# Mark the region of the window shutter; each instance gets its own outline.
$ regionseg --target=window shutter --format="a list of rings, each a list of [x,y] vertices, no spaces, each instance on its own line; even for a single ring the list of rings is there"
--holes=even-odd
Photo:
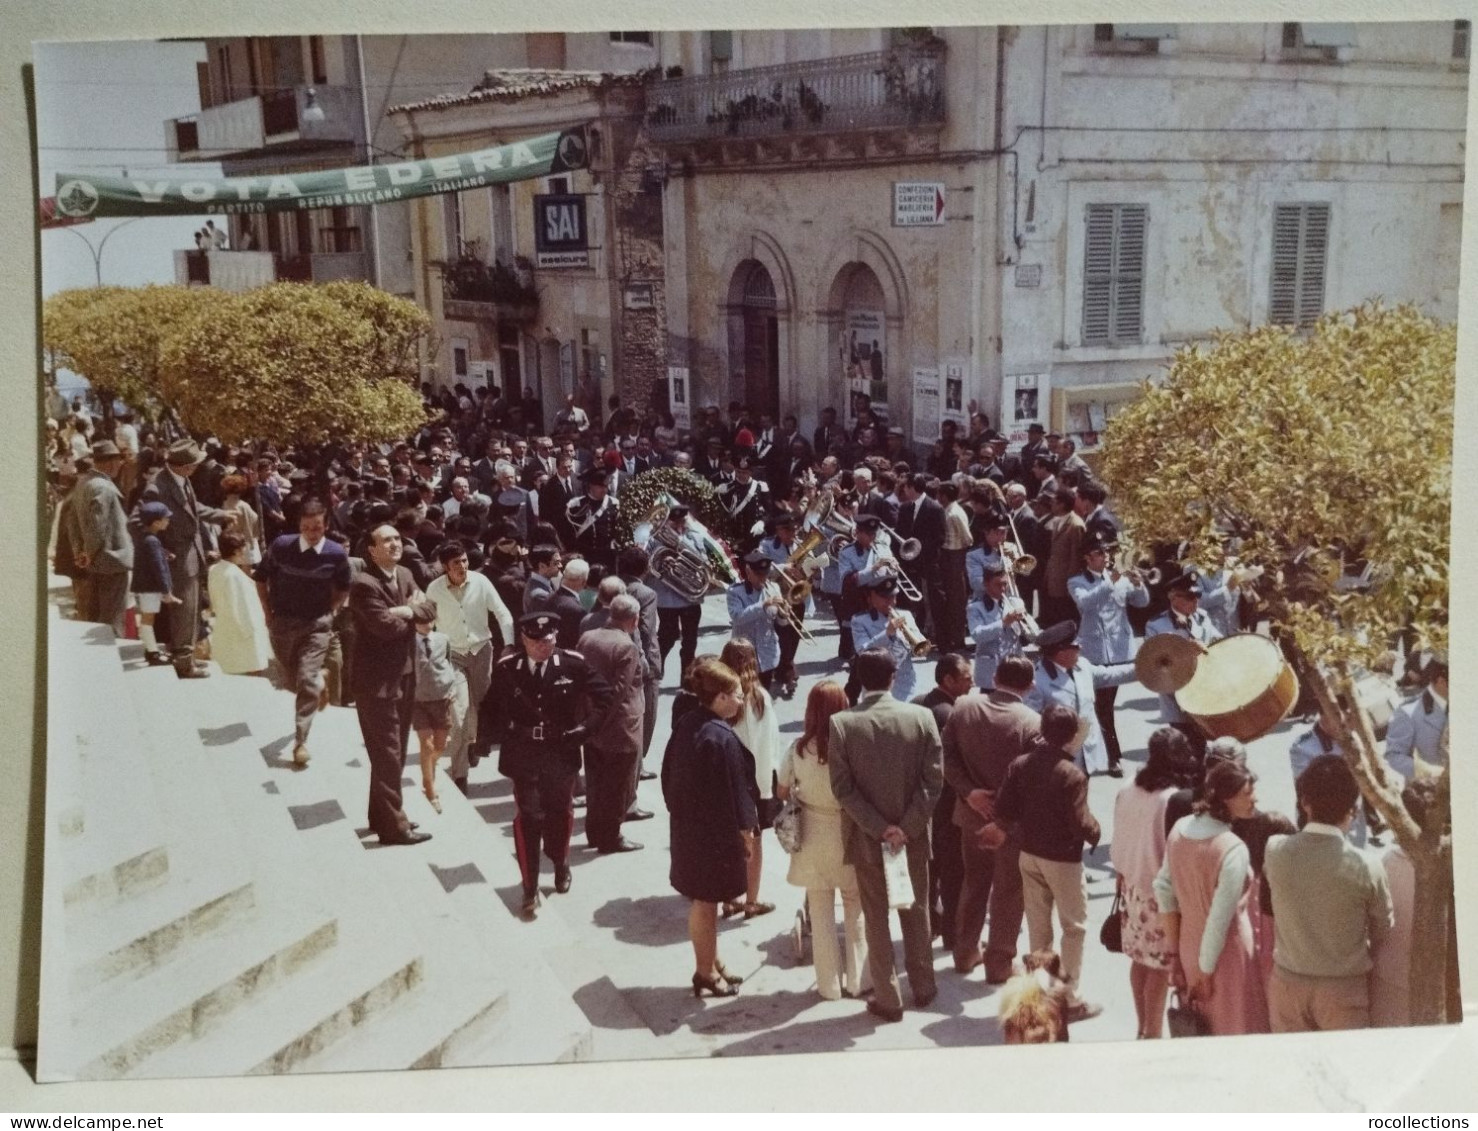
[[[1274,221],[1273,265],[1269,309],[1269,320],[1275,324],[1303,326],[1313,323],[1323,312],[1330,211],[1328,204],[1277,205]]]
[[[1143,324],[1143,288],[1147,210],[1144,205],[1089,205],[1087,211],[1084,269],[1084,302],[1082,340],[1085,345],[1123,344],[1141,340]]]
[[[1109,339],[1112,278],[1114,210],[1112,205],[1089,205],[1087,212],[1087,230],[1085,243],[1084,298],[1082,337],[1084,344],[1105,344]]]
[[[1306,205],[1303,211],[1303,225],[1298,302],[1298,325],[1303,326],[1315,322],[1324,311],[1325,269],[1327,254],[1330,209],[1327,204]]]
[[[1113,342],[1138,342],[1142,336],[1143,278],[1145,254],[1146,211],[1143,205],[1126,205],[1118,207],[1118,221],[1115,244],[1115,262]]]

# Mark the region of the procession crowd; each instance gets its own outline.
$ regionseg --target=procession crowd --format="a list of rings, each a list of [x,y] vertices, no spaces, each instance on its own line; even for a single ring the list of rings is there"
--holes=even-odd
[[[1105,837],[1086,804],[1090,775],[1125,776],[1115,705],[1144,640],[1175,635],[1202,646],[1258,628],[1256,596],[1231,555],[1210,573],[1178,562],[1176,548],[1125,545],[1107,493],[1070,441],[1035,425],[1018,451],[979,412],[920,451],[861,398],[845,423],[829,408],[808,436],[792,417],[706,407],[682,430],[667,413],[645,420],[613,398],[603,419],[571,399],[546,423],[534,392],[424,388],[429,423],[403,442],[289,448],[174,439],[121,413],[107,427],[79,402],[45,421],[53,501],[52,569],[72,579],[78,616],[142,640],[146,659],[188,679],[269,671],[294,697],[293,761],[308,768],[314,718],[328,703],[355,707],[370,762],[368,825],[383,844],[417,845],[432,836],[406,818],[400,780],[414,729],[425,796],[440,811],[439,780],[467,792],[469,771],[494,753],[513,787],[523,915],[538,915],[542,858],[552,863],[554,893],[569,891],[574,809],[583,795],[587,846],[603,854],[641,850],[622,827],[654,816],[636,805],[638,780],[659,774],[671,824],[672,886],[689,899],[695,995],[733,996],[742,981],[717,955],[717,919],[773,912],[761,890],[767,829],[783,831],[791,883],[806,890],[819,994],[861,997],[882,1021],[903,1017],[890,925],[897,911],[912,1002],[923,1009],[936,996],[933,939],[941,936],[957,971],[1001,986],[1007,1039],[1065,1039],[1067,1023],[1099,1012],[1079,991],[1087,918],[1083,855]],[[1290,748],[1298,813],[1263,813],[1242,743],[1206,734],[1165,692],[1159,728],[1116,798],[1110,847],[1121,907],[1113,919],[1129,962],[1140,1038],[1160,1037],[1172,988],[1200,1027],[1217,1034],[1405,1024],[1414,869],[1367,815],[1331,724],[1315,715]],[[1447,664],[1437,656],[1419,671],[1420,692],[1404,698],[1390,680],[1384,752],[1417,819],[1436,814],[1432,781],[1447,764]],[[640,475],[680,467],[710,484],[731,533],[727,546],[696,517],[701,500],[669,494],[620,533],[621,499]],[[820,618],[839,626],[836,675],[806,688],[804,732],[784,747],[773,698],[799,695],[796,649]],[[703,601],[721,590],[732,627],[721,655],[697,654]],[[679,684],[666,751],[647,768],[661,689]]]

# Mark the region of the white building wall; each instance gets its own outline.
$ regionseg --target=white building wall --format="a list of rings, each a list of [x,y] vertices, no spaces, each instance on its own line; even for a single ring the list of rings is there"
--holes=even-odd
[[[1161,54],[1106,53],[1094,45],[1092,25],[1018,29],[1008,46],[1005,137],[1017,140],[1019,180],[1006,179],[1000,204],[1003,372],[1048,374],[1054,388],[1134,382],[1160,371],[1178,346],[1220,330],[1245,328],[1268,320],[1274,208],[1279,203],[1326,202],[1332,207],[1324,309],[1342,309],[1374,297],[1414,302],[1436,316],[1455,317],[1467,63],[1452,60],[1452,22],[1423,24],[1359,25],[1345,63],[1288,62],[1283,57],[1281,25],[1181,25]],[[1143,336],[1141,343],[1106,348],[1082,343],[1084,211],[1090,203],[1142,203],[1148,207]],[[1021,267],[1040,268],[1040,286],[1016,285],[1031,278]],[[1013,246],[1013,203],[1022,246]]]

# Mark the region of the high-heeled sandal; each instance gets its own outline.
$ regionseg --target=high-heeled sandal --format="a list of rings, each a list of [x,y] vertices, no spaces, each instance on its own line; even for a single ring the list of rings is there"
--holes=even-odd
[[[773,912],[775,908],[775,904],[756,901],[743,904],[743,915],[746,920]]]
[[[714,966],[716,973],[732,986],[737,986],[742,984],[745,979],[741,976],[735,976],[720,962],[716,960]]]
[[[692,978],[692,987],[695,998],[701,998],[705,992],[711,997],[725,997],[736,996],[738,992],[737,987],[725,981],[721,975],[717,973],[710,977],[695,972]]]

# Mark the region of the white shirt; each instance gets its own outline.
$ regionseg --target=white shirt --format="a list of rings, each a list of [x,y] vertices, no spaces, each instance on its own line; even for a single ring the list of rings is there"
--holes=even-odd
[[[446,574],[433,579],[428,586],[426,594],[436,605],[437,613],[436,629],[447,636],[452,650],[459,653],[477,652],[492,639],[489,614],[496,618],[504,643],[514,641],[513,621],[509,611],[490,580],[484,574],[469,571],[465,582],[460,588],[453,588]]]
[[[311,551],[317,554],[326,538],[313,543],[309,543],[301,534],[298,541],[300,553],[306,553]]]

